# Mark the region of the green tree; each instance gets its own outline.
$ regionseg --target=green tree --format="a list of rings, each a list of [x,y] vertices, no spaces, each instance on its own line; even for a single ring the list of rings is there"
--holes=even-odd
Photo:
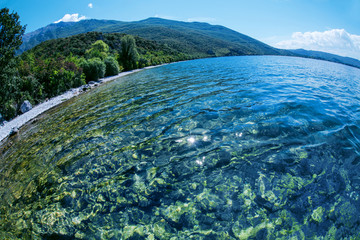
[[[18,76],[18,73],[16,69],[16,64],[14,59],[15,53],[22,43],[22,35],[24,34],[26,26],[21,26],[19,19],[19,15],[16,13],[9,13],[9,8],[2,8],[0,11],[0,107],[1,105],[0,112],[7,120],[15,116],[17,106],[16,101],[19,96],[18,85],[21,80]]]
[[[19,48],[22,43],[22,35],[24,34],[26,27],[21,26],[19,19],[19,15],[16,13],[9,13],[9,8],[4,8],[0,10],[0,66],[3,66],[10,61],[9,60],[13,58],[15,54],[15,51]]]
[[[16,101],[14,100],[18,98],[18,87],[20,80],[17,74],[16,65],[14,59],[11,59],[9,63],[5,64],[5,66],[1,66],[0,77],[0,112],[4,117],[4,118],[8,120],[12,118],[16,115],[17,105]]]
[[[99,40],[94,43],[93,43],[91,48],[90,49],[86,51],[86,56],[89,58],[99,58],[103,60],[108,56],[109,52],[109,47],[104,41],[100,40]]]
[[[104,62],[106,66],[105,76],[112,76],[117,75],[120,71],[120,69],[118,63],[114,57],[110,56],[108,56],[105,60]]]
[[[119,57],[119,61],[120,65],[122,65],[125,71],[131,70],[137,68],[137,61],[139,57],[134,37],[130,35],[127,35],[121,38],[121,49]]]
[[[92,81],[96,81],[100,78],[104,77],[105,75],[106,68],[105,64],[101,59],[97,58],[91,58],[93,59],[85,60],[85,59],[80,63],[80,67],[82,68],[84,73],[86,77],[86,80],[87,82]]]

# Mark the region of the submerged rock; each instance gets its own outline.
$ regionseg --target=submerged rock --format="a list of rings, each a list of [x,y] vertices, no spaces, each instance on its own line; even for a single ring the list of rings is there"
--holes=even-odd
[[[20,111],[23,113],[27,112],[32,109],[32,107],[31,103],[27,100],[26,100],[21,104]]]

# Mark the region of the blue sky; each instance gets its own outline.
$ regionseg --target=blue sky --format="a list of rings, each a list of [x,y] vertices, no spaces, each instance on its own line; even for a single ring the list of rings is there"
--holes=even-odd
[[[200,21],[218,25],[222,25],[262,41],[275,47],[288,48],[301,48],[331,52],[341,55],[354,57],[360,59],[360,0],[223,0],[219,1],[191,0],[88,0],[64,0],[60,1],[38,0],[0,0],[0,7],[6,7],[19,14],[22,24],[27,24],[27,33],[59,20],[100,19],[108,19],[124,21],[142,20],[151,17],[158,17],[183,21]],[[62,18],[67,14],[67,18]]]

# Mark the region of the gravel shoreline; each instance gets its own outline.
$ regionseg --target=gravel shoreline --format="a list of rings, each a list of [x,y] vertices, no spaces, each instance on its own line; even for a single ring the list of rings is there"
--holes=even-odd
[[[18,116],[10,121],[5,123],[3,126],[0,126],[0,145],[2,145],[4,139],[8,137],[14,129],[19,129],[27,123],[46,111],[60,104],[65,101],[77,96],[83,92],[82,89],[85,87],[83,86],[71,89],[64,93],[58,96],[52,98],[44,102],[37,105],[27,112],[23,114]],[[91,89],[97,85],[102,85],[102,84],[119,78],[142,70],[157,67],[162,65],[152,66],[140,69],[138,69],[126,72],[122,72],[117,75],[105,78],[100,79],[96,84],[89,84]]]

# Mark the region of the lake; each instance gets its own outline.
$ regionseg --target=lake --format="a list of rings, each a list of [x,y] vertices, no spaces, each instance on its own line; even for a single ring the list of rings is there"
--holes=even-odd
[[[329,239],[360,238],[360,69],[323,61],[291,57],[261,56],[246,56],[206,59],[175,63],[135,73],[106,84],[68,101],[44,114],[37,121],[22,128],[19,135],[10,139],[2,146],[0,156],[0,239],[243,239]]]

